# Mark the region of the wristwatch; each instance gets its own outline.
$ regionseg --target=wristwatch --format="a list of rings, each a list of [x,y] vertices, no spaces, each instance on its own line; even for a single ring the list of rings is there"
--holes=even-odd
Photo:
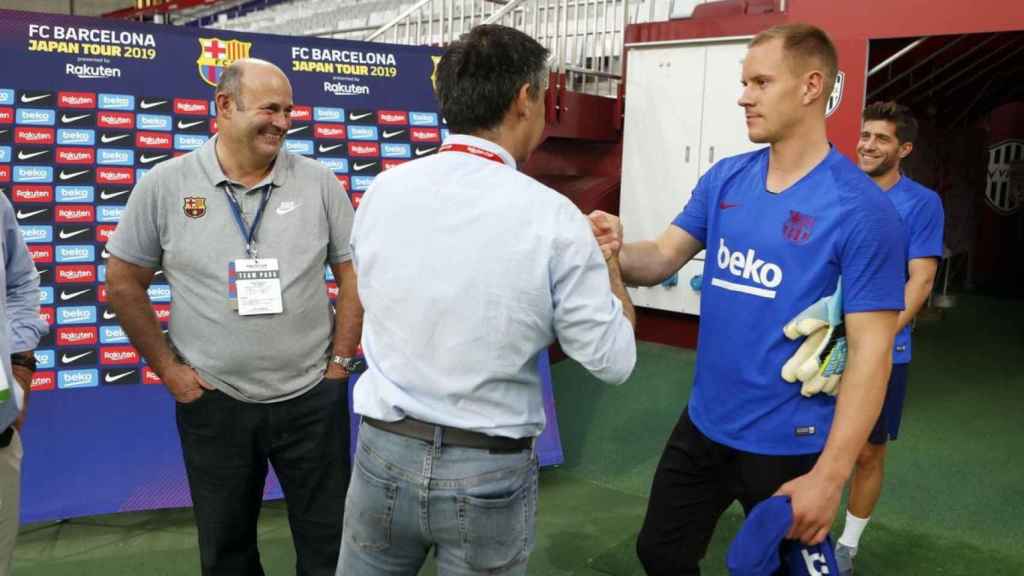
[[[331,356],[331,362],[339,365],[343,368],[350,374],[360,373],[366,370],[367,364],[363,357],[352,357],[336,355]]]
[[[35,372],[37,367],[37,362],[33,352],[24,352],[22,353],[10,354],[10,361],[12,366],[20,366],[28,369],[33,372]]]

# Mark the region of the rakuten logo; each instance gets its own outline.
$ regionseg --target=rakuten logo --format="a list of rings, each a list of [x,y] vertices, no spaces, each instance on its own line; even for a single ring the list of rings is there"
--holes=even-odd
[[[780,285],[783,279],[783,272],[778,265],[757,258],[755,250],[749,248],[746,252],[738,251],[731,251],[725,243],[725,238],[721,238],[716,258],[716,262],[719,269],[727,272],[736,278],[744,280],[754,284],[739,283],[721,279],[717,277],[712,279],[712,285],[728,290],[752,295],[764,298],[774,299],[776,295],[775,289]]]

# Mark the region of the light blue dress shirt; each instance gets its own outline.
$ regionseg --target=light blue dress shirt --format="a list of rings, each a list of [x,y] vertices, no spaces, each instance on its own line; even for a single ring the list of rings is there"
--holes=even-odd
[[[356,214],[352,243],[360,297],[365,309],[362,344],[369,365],[354,389],[354,410],[361,415],[390,422],[408,416],[436,424],[514,438],[539,435],[546,424],[536,357],[557,338],[563,350],[603,381],[617,385],[628,378],[636,361],[635,335],[610,287],[607,267],[585,217],[569,199],[516,170],[515,161],[507,151],[488,140],[453,134],[445,143],[471,145],[498,155],[500,162],[463,152],[449,151],[410,162],[378,175],[364,197]]]
[[[5,292],[0,298],[0,313],[6,321],[6,330],[0,332],[0,358],[6,379],[12,390],[12,399],[0,404],[0,431],[4,430],[13,423],[23,402],[21,390],[11,371],[10,354],[34,350],[40,338],[49,332],[48,324],[40,318],[39,302],[40,298],[38,274],[19,230],[13,208],[6,196],[0,195],[0,215],[3,231],[0,243],[5,266],[0,267],[0,280],[6,288]]]

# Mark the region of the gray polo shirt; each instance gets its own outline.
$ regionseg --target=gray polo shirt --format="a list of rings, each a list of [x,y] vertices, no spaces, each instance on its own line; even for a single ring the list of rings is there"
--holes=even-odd
[[[227,180],[215,155],[216,136],[196,151],[158,165],[137,183],[121,220],[107,247],[111,255],[146,268],[162,268],[172,292],[169,338],[181,357],[212,385],[236,399],[253,402],[276,402],[299,396],[317,384],[325,371],[332,336],[333,316],[325,287],[324,265],[350,260],[349,240],[354,212],[345,191],[330,170],[319,162],[280,150],[271,174],[251,189],[232,182],[247,222],[252,224],[266,187],[270,185],[270,198],[256,235],[259,258],[275,258],[279,261],[284,313],[242,317],[232,308],[228,296],[228,262],[246,257],[245,244],[224,188]]]

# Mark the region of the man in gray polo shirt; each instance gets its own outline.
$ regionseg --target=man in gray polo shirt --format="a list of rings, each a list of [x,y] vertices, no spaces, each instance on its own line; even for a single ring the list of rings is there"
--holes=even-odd
[[[286,497],[300,575],[333,574],[338,555],[348,477],[348,423],[345,381],[359,340],[362,317],[348,248],[354,211],[339,182],[324,165],[280,149],[291,123],[292,91],[284,72],[266,61],[246,60],[233,63],[224,73],[216,91],[218,134],[197,151],[158,165],[138,183],[108,248],[111,255],[107,276],[108,297],[126,333],[175,398],[178,427],[194,505],[203,574],[263,575],[256,543],[256,525],[269,461],[274,467]],[[163,269],[173,295],[168,338],[164,337],[147,295],[147,289],[157,268]],[[340,285],[337,315],[332,312],[325,288],[324,265],[329,265]]]

